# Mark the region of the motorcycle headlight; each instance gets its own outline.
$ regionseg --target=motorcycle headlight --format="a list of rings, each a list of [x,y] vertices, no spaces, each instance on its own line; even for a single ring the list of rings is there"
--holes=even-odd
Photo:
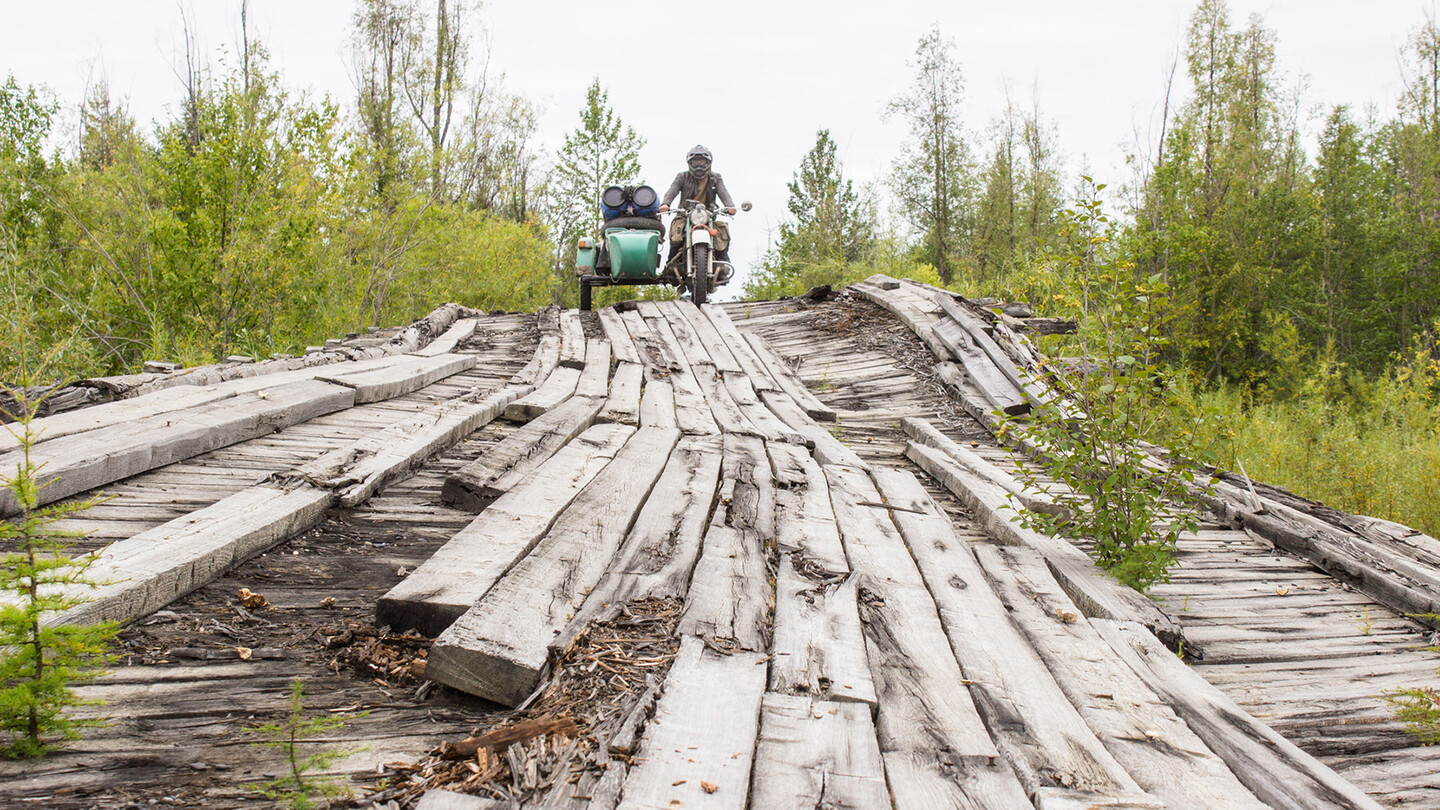
[[[654,189],[646,185],[642,185],[635,188],[632,193],[631,198],[637,207],[642,208],[648,208],[655,205],[658,200],[658,196]]]
[[[708,225],[709,219],[708,211],[701,207],[697,207],[691,210],[689,217],[690,223],[694,225]]]
[[[610,186],[603,191],[601,197],[601,201],[604,206],[611,208],[621,208],[625,203],[624,189],[619,186]]]

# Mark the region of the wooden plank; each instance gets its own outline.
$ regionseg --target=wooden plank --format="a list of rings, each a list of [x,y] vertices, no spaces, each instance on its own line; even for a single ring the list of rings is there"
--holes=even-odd
[[[603,398],[608,394],[608,381],[611,363],[610,341],[601,339],[587,340],[586,359],[584,369],[576,387],[575,396],[581,396]]]
[[[867,653],[878,698],[877,726],[880,746],[896,808],[973,807],[1021,807],[1030,801],[1012,769],[1000,756],[968,693],[955,687],[964,680],[944,632],[936,608],[898,530],[883,507],[864,505],[881,503],[879,494],[865,472],[845,467],[824,468],[846,552],[859,582],[860,611],[867,642]]]
[[[1055,503],[1042,495],[1027,490],[1007,471],[989,461],[973,450],[964,446],[945,435],[928,422],[912,417],[906,417],[901,420],[902,431],[914,441],[942,452],[957,464],[998,485],[1008,493],[1011,499],[1030,511],[1040,513],[1049,514],[1068,519],[1069,510]]]
[[[972,381],[995,410],[1013,416],[1027,414],[1032,406],[1019,388],[997,368],[993,360],[978,347],[961,326],[952,319],[945,318],[936,322],[932,328],[937,339],[947,347],[951,356],[959,361]]]
[[[610,342],[617,363],[642,364],[642,360],[639,352],[629,333],[621,314],[612,307],[605,307],[598,311],[599,320],[607,338]]]
[[[751,807],[781,810],[813,810],[819,808],[887,808],[891,806],[883,765],[869,709],[863,705],[768,693],[763,697],[758,741],[751,783]]]
[[[671,427],[678,427],[677,414],[674,397],[674,390],[669,380],[651,376],[651,370],[647,368],[646,373],[647,377],[640,401],[639,422],[640,426]]]
[[[435,356],[452,352],[462,342],[470,338],[481,321],[477,318],[465,318],[456,321],[441,335],[424,347],[410,353],[422,356]]]
[[[787,553],[782,555],[776,578],[775,616],[768,689],[775,693],[811,697],[820,700],[863,703],[873,707],[876,703],[875,687],[871,676],[857,603],[858,579],[845,573],[832,573],[807,565],[803,557]]]
[[[699,308],[741,368],[742,372],[750,378],[755,390],[783,391],[772,372],[756,354],[749,342],[745,340],[722,306],[711,304],[705,304]]]
[[[617,365],[604,406],[596,420],[603,423],[618,423],[636,425],[640,423],[642,381],[644,377],[644,366],[638,363],[622,361]],[[671,410],[673,422],[673,403]]]
[[[811,420],[789,396],[773,392],[759,392],[760,399],[788,426],[806,439],[807,444],[813,443],[814,457],[823,465],[842,465],[864,470],[870,466],[852,450],[837,439],[830,431]]]
[[[1096,736],[1062,690],[1047,665],[1010,618],[1008,609],[991,589],[967,543],[955,535],[953,526],[911,473],[887,469],[874,471],[878,487],[911,551],[938,608],[949,641],[979,709],[1029,792],[1060,788],[1086,793],[1092,801],[1154,802]]]
[[[559,366],[577,369],[584,368],[586,353],[586,340],[579,311],[567,309],[559,312],[559,333],[561,340]]]
[[[767,576],[762,550],[744,541],[744,535],[727,526],[712,525],[706,530],[703,553],[696,567],[685,610],[679,626],[679,632],[708,638],[733,641],[739,649],[764,652],[769,642],[769,593],[757,592],[753,583],[764,583]]]
[[[566,366],[557,366],[538,388],[508,406],[504,415],[507,420],[524,423],[536,418],[552,410],[574,395],[582,373],[579,369]]]
[[[1149,627],[1164,643],[1178,645],[1183,638],[1179,623],[1164,613],[1143,595],[1104,574],[1084,552],[1062,539],[1048,536],[1020,526],[1010,520],[1013,510],[1009,507],[1006,490],[988,479],[983,478],[953,462],[937,450],[910,442],[904,454],[941,483],[974,512],[977,520],[986,530],[1003,543],[1027,546],[1041,553],[1064,589],[1086,616],[1139,621]]]
[[[662,316],[647,321],[647,325],[669,357],[682,358],[675,369],[655,369],[655,373],[662,375],[670,381],[673,390],[676,416],[680,429],[688,435],[708,435],[717,434],[721,431],[704,392],[695,377],[691,366],[684,362],[684,354],[666,320]]]
[[[703,347],[718,372],[740,374],[747,372],[735,357],[725,335],[721,334],[707,314],[690,302],[676,301],[674,310],[683,317],[692,329],[698,341]]]
[[[378,601],[376,624],[400,631],[414,629],[427,636],[436,636],[478,601],[513,565],[531,551],[575,497],[608,465],[635,429],[621,425],[597,425],[574,439],[522,483],[502,496]]]
[[[767,446],[776,480],[775,540],[779,552],[797,553],[806,558],[806,565],[835,573],[847,573],[850,569],[844,553],[830,498],[829,486],[818,462],[800,446],[773,442]]]
[[[216,503],[129,538],[111,544],[97,555],[86,576],[92,581],[106,583],[94,588],[77,587],[73,593],[88,600],[49,619],[46,624],[91,624],[106,621],[128,621],[158,610],[172,601],[212,581],[235,566],[317,524],[334,498],[330,491],[303,484],[290,490],[265,485],[248,488]]]
[[[674,356],[666,342],[652,330],[640,313],[634,310],[621,313],[621,317],[641,359],[648,369],[657,370],[675,370],[682,367],[680,359]]]
[[[986,330],[986,324],[956,301],[952,293],[937,292],[934,297],[944,310],[946,314],[963,328],[974,342],[993,362],[996,368],[1037,408],[1051,408],[1057,410],[1063,419],[1072,421],[1082,417],[1069,402],[1054,394],[1042,380],[1016,365],[1015,361],[1000,348]]]
[[[1379,808],[1379,804],[1269,727],[1255,719],[1161,645],[1144,627],[1133,622],[1091,619],[1093,628],[1148,686],[1167,701],[1205,744],[1225,761],[1242,783],[1260,800],[1274,807]]]
[[[645,729],[636,763],[629,772],[619,807],[623,810],[673,810],[678,807],[712,810],[747,808],[751,766],[754,757],[765,679],[764,656],[748,651],[723,656],[708,649],[702,640],[689,636],[682,639],[679,653],[669,673],[654,717]]]
[[[158,414],[178,411],[234,396],[238,392],[216,386],[180,386],[156,391],[139,397],[112,401],[31,420],[31,433],[35,444],[66,436],[142,419]],[[0,424],[0,455],[19,448],[20,423]]]
[[[510,379],[510,383],[516,385],[538,385],[548,378],[554,368],[558,365],[560,344],[559,336],[554,335],[541,335],[532,359],[517,373]]]
[[[657,482],[615,558],[572,621],[550,646],[562,651],[594,621],[609,617],[620,605],[642,598],[685,597],[718,492],[722,455],[719,436],[684,436],[679,440]]]
[[[790,396],[809,417],[822,421],[836,421],[837,416],[836,412],[813,395],[800,379],[794,369],[779,356],[762,336],[755,333],[746,333],[743,338],[752,349],[754,354],[770,373],[770,378],[776,382],[782,391]],[[757,385],[757,390],[766,390]]]
[[[693,368],[702,365],[714,368],[716,364],[692,323],[681,311],[681,302],[675,301],[657,302],[655,311],[659,313],[659,319],[664,321],[668,330],[675,339],[675,346],[679,348],[678,356],[689,366]],[[651,318],[651,328],[656,330],[655,318]],[[687,309],[693,305],[686,304]]]
[[[1398,612],[1418,615],[1440,613],[1440,572],[1417,560],[1413,552],[1373,541],[1270,498],[1258,497],[1224,482],[1216,485],[1214,493],[1197,493],[1198,497],[1229,524],[1254,532],[1279,547],[1304,558]]]
[[[42,443],[30,452],[31,461],[43,467],[37,477],[39,501],[44,504],[206,452],[261,436],[315,417],[351,407],[355,395],[354,390],[313,380],[283,385],[265,393],[240,395],[172,414],[159,414],[129,423],[123,423]],[[12,491],[0,488],[0,517],[19,511]],[[18,460],[17,450],[0,458],[0,469],[14,470]]]
[[[415,356],[381,369],[357,373],[331,373],[316,375],[316,379],[355,389],[355,404],[363,404],[385,400],[420,389],[437,381],[469,369],[475,365],[476,355],[443,354],[432,357]]]
[[[708,364],[692,364],[690,370],[706,402],[721,433],[728,434],[740,434],[768,438],[764,432],[751,423],[735,400],[725,388],[714,367]]]
[[[587,594],[597,584],[639,513],[681,434],[676,429],[644,428],[635,433],[606,468],[578,495],[534,549],[436,639],[429,653],[426,677],[466,692],[510,706],[520,703],[535,689],[547,659],[549,645],[581,607]]]
[[[771,411],[758,397],[757,391],[751,384],[751,378],[742,373],[722,372],[722,381],[725,391],[736,404],[744,418],[754,427],[758,434],[771,441],[813,446],[813,442],[791,429]],[[784,395],[776,392],[777,397]]]
[[[426,459],[452,446],[497,417],[509,403],[528,391],[527,387],[506,387],[485,397],[477,392],[430,406],[420,413],[392,424],[378,432],[368,434],[353,443],[329,452],[281,476],[282,479],[306,481],[316,486],[335,491],[342,506],[353,507],[369,499],[379,488],[404,475]]]
[[[563,404],[531,421],[502,440],[478,458],[447,475],[441,490],[442,499],[458,508],[479,512],[502,495],[522,482],[574,438],[590,428],[595,423],[604,401],[588,397],[572,397]]]
[[[1085,619],[1067,621],[1067,617],[1078,617],[1078,611],[1054,580],[1041,557],[1027,548],[977,547],[977,555],[994,590],[1011,610],[1010,616],[1053,673],[1059,685],[1101,740],[1145,790],[1171,806],[1190,803],[1212,807],[1264,807],[1234,776],[1227,765],[1202,743],[1168,704],[1153,692],[1104,642]]]

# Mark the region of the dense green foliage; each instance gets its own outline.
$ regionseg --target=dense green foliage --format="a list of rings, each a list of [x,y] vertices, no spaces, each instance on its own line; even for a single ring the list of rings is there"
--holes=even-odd
[[[0,378],[17,380],[22,342],[51,353],[56,376],[131,371],[145,358],[197,363],[237,354],[266,356],[374,325],[408,322],[448,299],[479,308],[530,309],[555,300],[554,249],[534,207],[544,188],[533,151],[534,113],[526,103],[465,70],[469,36],[460,7],[394,0],[364,0],[355,15],[352,46],[359,90],[353,107],[290,92],[269,65],[263,44],[249,43],[238,65],[204,65],[188,47],[179,112],[146,134],[101,84],[83,101],[77,142],[53,146],[56,104],[39,89],[19,87],[11,77],[0,89],[0,279],[8,299],[0,323]]]

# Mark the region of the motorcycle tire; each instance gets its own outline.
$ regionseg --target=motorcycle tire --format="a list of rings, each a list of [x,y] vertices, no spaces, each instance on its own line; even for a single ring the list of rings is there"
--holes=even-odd
[[[692,247],[692,264],[691,295],[692,301],[697,307],[706,303],[710,285],[710,245],[698,244]]]

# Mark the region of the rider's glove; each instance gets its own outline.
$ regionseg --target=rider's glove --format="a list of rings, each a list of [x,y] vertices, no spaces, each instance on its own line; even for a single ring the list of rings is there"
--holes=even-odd
[[[725,208],[727,214],[732,216],[736,215],[736,208]]]

